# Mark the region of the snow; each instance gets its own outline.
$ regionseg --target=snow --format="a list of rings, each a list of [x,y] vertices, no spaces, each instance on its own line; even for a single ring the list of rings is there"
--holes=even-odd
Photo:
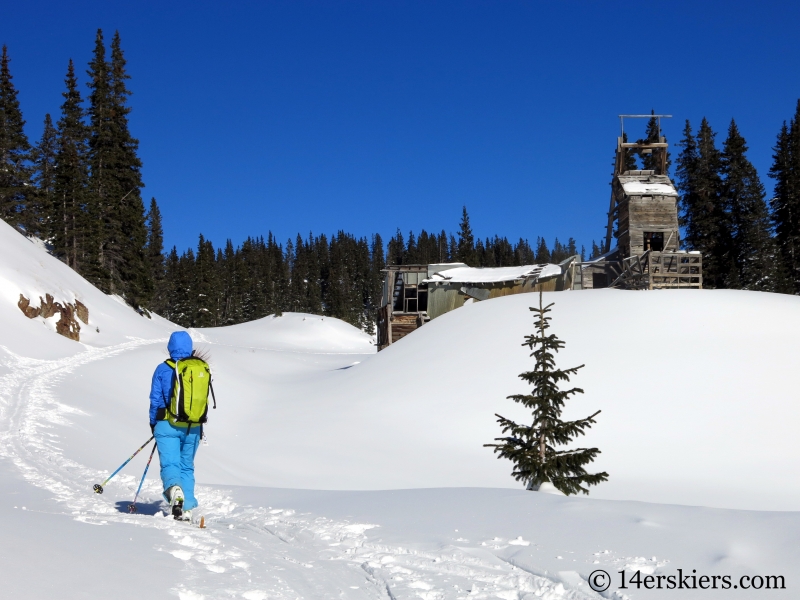
[[[587,498],[524,491],[509,477],[510,467],[481,446],[499,434],[493,415],[522,416],[505,396],[527,390],[517,375],[533,365],[521,337],[532,330],[535,295],[519,295],[471,304],[440,317],[377,355],[368,335],[336,319],[290,313],[228,328],[190,330],[197,344],[210,352],[218,401],[197,458],[198,495],[208,526],[204,530],[164,517],[156,466],[152,465],[135,514],[126,512],[149,453],[143,451],[98,496],[90,491],[150,435],[145,419],[150,378],[174,326],[156,316],[148,320],[93,287],[38,247],[0,222],[0,520],[3,593],[9,597],[78,599],[102,591],[116,598],[249,598],[444,599],[724,598],[730,591],[610,590],[601,596],[588,589],[587,576],[596,569],[672,575],[680,568],[710,575],[784,575],[789,588],[769,595],[787,599],[800,572],[795,544],[800,534],[800,487],[795,476],[800,447],[794,425],[800,416],[795,390],[794,350],[800,325],[800,298],[736,291],[584,291],[545,294],[545,302],[554,302],[552,331],[568,343],[558,358],[563,367],[586,363],[574,383],[587,391],[568,408],[568,418],[603,410],[582,443],[603,450],[594,467],[612,475]],[[80,300],[89,307],[91,324],[79,344],[61,337],[17,309],[18,292]]]
[[[651,183],[639,181],[630,181],[622,183],[624,191],[628,195],[662,195],[677,196],[677,192],[672,185],[660,183]]]
[[[464,267],[454,268],[434,273],[426,282],[473,283],[487,283],[512,281],[529,277],[544,277],[561,274],[560,266],[549,265],[528,265],[513,267],[481,268]]]

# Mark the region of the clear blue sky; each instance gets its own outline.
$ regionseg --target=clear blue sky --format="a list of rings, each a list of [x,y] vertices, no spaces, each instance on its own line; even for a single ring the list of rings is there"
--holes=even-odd
[[[520,2],[340,1],[244,2],[8,2],[2,8],[0,43],[8,44],[29,138],[37,141],[45,112],[57,119],[68,58],[76,60],[85,95],[85,70],[98,26],[109,38],[119,29],[131,76],[131,124],[144,163],[145,201],[155,195],[164,214],[165,245],[196,246],[199,232],[218,245],[273,231],[282,242],[300,232],[330,233],[342,229],[360,236],[379,231],[387,239],[396,230],[454,231],[466,204],[476,235],[560,239],[572,236],[587,247],[602,235],[609,196],[610,167],[621,113],[662,112],[676,116],[664,126],[670,142],[678,142],[685,118],[696,127],[705,115],[722,140],[732,117],[736,119],[768,191],[772,148],[782,121],[791,119],[800,93],[800,9],[797,2],[676,2],[642,3],[599,1]]]

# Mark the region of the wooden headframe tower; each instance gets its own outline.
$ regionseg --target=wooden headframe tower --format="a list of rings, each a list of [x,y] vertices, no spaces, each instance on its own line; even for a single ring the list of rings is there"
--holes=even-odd
[[[598,273],[601,266],[605,269],[604,282],[609,286],[639,289],[702,287],[702,257],[699,253],[680,251],[680,231],[678,217],[678,193],[667,172],[667,141],[661,134],[661,119],[672,115],[620,115],[621,130],[617,145],[604,250],[605,257],[592,272]],[[624,134],[624,118],[656,118],[658,125],[658,142],[647,141],[626,142]],[[633,170],[627,168],[630,154],[650,157],[651,169]],[[616,238],[616,248],[612,251],[612,238]]]

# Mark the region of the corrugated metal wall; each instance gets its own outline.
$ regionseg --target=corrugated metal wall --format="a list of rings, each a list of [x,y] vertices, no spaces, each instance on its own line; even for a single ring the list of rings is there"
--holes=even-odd
[[[467,297],[460,289],[464,284],[429,284],[428,314],[432,320],[445,313],[463,306]],[[528,279],[518,283],[485,284],[477,283],[467,284],[470,286],[489,290],[490,294],[489,299],[518,294],[542,291],[557,291],[562,288],[563,282],[561,276],[539,283],[535,283],[535,279]]]

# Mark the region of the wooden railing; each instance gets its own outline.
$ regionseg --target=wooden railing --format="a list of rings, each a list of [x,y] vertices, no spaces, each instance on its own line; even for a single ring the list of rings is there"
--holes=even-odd
[[[647,265],[646,269],[649,276],[649,289],[670,288],[702,288],[702,255],[693,253],[669,252],[650,252],[647,256]]]

